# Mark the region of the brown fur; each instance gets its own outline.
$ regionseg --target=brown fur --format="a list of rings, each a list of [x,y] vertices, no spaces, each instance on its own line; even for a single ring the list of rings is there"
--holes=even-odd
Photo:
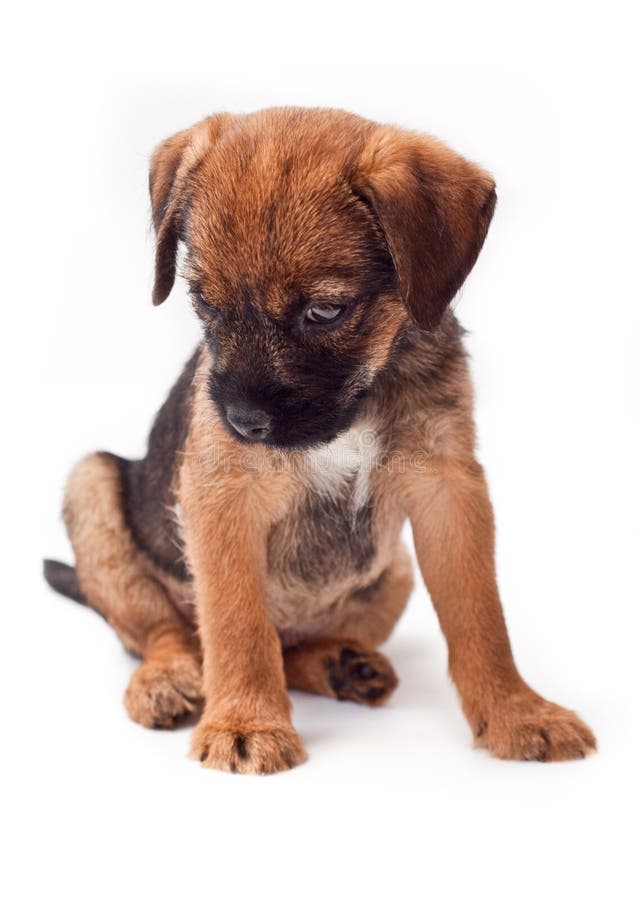
[[[215,116],[163,143],[152,157],[151,192],[157,240],[155,303],[165,300],[173,284],[178,242],[186,245],[185,271],[207,336],[157,420],[146,460],[135,464],[101,453],[82,460],[69,479],[64,509],[82,591],[143,661],[125,695],[130,716],[145,725],[169,727],[205,700],[192,751],[206,766],[241,772],[275,772],[302,762],[306,753],[291,723],[286,686],[374,705],[388,698],[398,682],[391,664],[376,648],[388,637],[412,590],[411,566],[398,537],[406,516],[411,520],[419,563],[449,646],[449,667],[477,743],[501,758],[552,760],[581,757],[596,745],[590,730],[573,714],[542,699],[524,683],[513,661],[495,580],[492,512],[482,470],[475,460],[471,388],[459,326],[447,307],[477,258],[494,209],[494,184],[488,175],[431,138],[381,126],[338,111],[281,109],[245,116]],[[296,386],[310,412],[323,401],[325,413],[356,411],[327,447],[240,443],[227,428],[221,403],[211,401],[211,379],[235,378],[244,368],[256,387],[273,377]],[[298,315],[299,300],[346,303],[347,314],[339,328],[283,342],[279,332]],[[314,395],[306,364],[312,354],[329,361],[315,370],[326,386]],[[353,443],[357,462],[349,469],[328,455]],[[331,366],[346,373],[329,400]],[[217,329],[219,317],[233,328]]]

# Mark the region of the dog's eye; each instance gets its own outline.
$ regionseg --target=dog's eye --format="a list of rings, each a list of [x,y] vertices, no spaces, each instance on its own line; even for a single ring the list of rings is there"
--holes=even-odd
[[[218,309],[209,302],[205,296],[200,290],[195,293],[196,298],[201,305],[206,308],[207,311],[211,313],[216,317],[220,317],[220,313]]]
[[[305,313],[305,320],[310,323],[315,324],[331,324],[341,317],[345,310],[345,305],[329,304],[322,305],[313,305],[308,308]]]

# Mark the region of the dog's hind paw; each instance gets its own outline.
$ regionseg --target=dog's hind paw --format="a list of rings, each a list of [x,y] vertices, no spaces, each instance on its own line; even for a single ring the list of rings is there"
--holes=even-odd
[[[368,652],[351,646],[344,646],[337,659],[330,659],[327,664],[329,684],[338,700],[350,700],[367,705],[376,706],[386,701],[398,685],[398,679],[390,662],[383,654],[375,651]]]
[[[300,764],[306,760],[307,755],[299,736],[292,727],[260,727],[252,725],[241,728],[236,727],[228,728],[214,722],[201,721],[195,729],[192,742],[192,758],[199,759],[204,767],[245,774],[270,774],[284,771]]]
[[[179,722],[195,712],[201,698],[201,674],[199,665],[193,657],[185,654],[161,663],[151,660],[143,662],[133,674],[124,697],[125,706],[132,719],[148,728],[174,728]]]

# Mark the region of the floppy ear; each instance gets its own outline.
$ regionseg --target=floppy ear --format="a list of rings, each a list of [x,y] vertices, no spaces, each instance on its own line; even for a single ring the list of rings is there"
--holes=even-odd
[[[188,178],[198,163],[220,133],[230,116],[219,114],[205,119],[196,125],[169,138],[156,148],[151,158],[149,182],[153,222],[156,235],[155,272],[153,292],[153,303],[158,306],[168,297],[175,280],[178,244],[182,236],[182,214],[188,191]]]
[[[473,267],[485,239],[496,203],[495,185],[491,177],[477,166],[466,161],[433,138],[384,126],[372,134],[361,157],[353,187],[355,192],[374,212],[384,233],[393,259],[404,301],[413,320],[425,330],[434,330],[440,322],[442,315]]]

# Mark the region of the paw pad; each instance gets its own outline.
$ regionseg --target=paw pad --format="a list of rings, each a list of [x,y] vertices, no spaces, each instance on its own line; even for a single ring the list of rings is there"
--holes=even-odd
[[[337,658],[332,658],[327,661],[328,679],[335,696],[340,700],[351,700],[368,705],[376,705],[387,699],[398,684],[398,679],[390,663],[382,654],[375,652],[358,651],[350,647],[344,647]]]

